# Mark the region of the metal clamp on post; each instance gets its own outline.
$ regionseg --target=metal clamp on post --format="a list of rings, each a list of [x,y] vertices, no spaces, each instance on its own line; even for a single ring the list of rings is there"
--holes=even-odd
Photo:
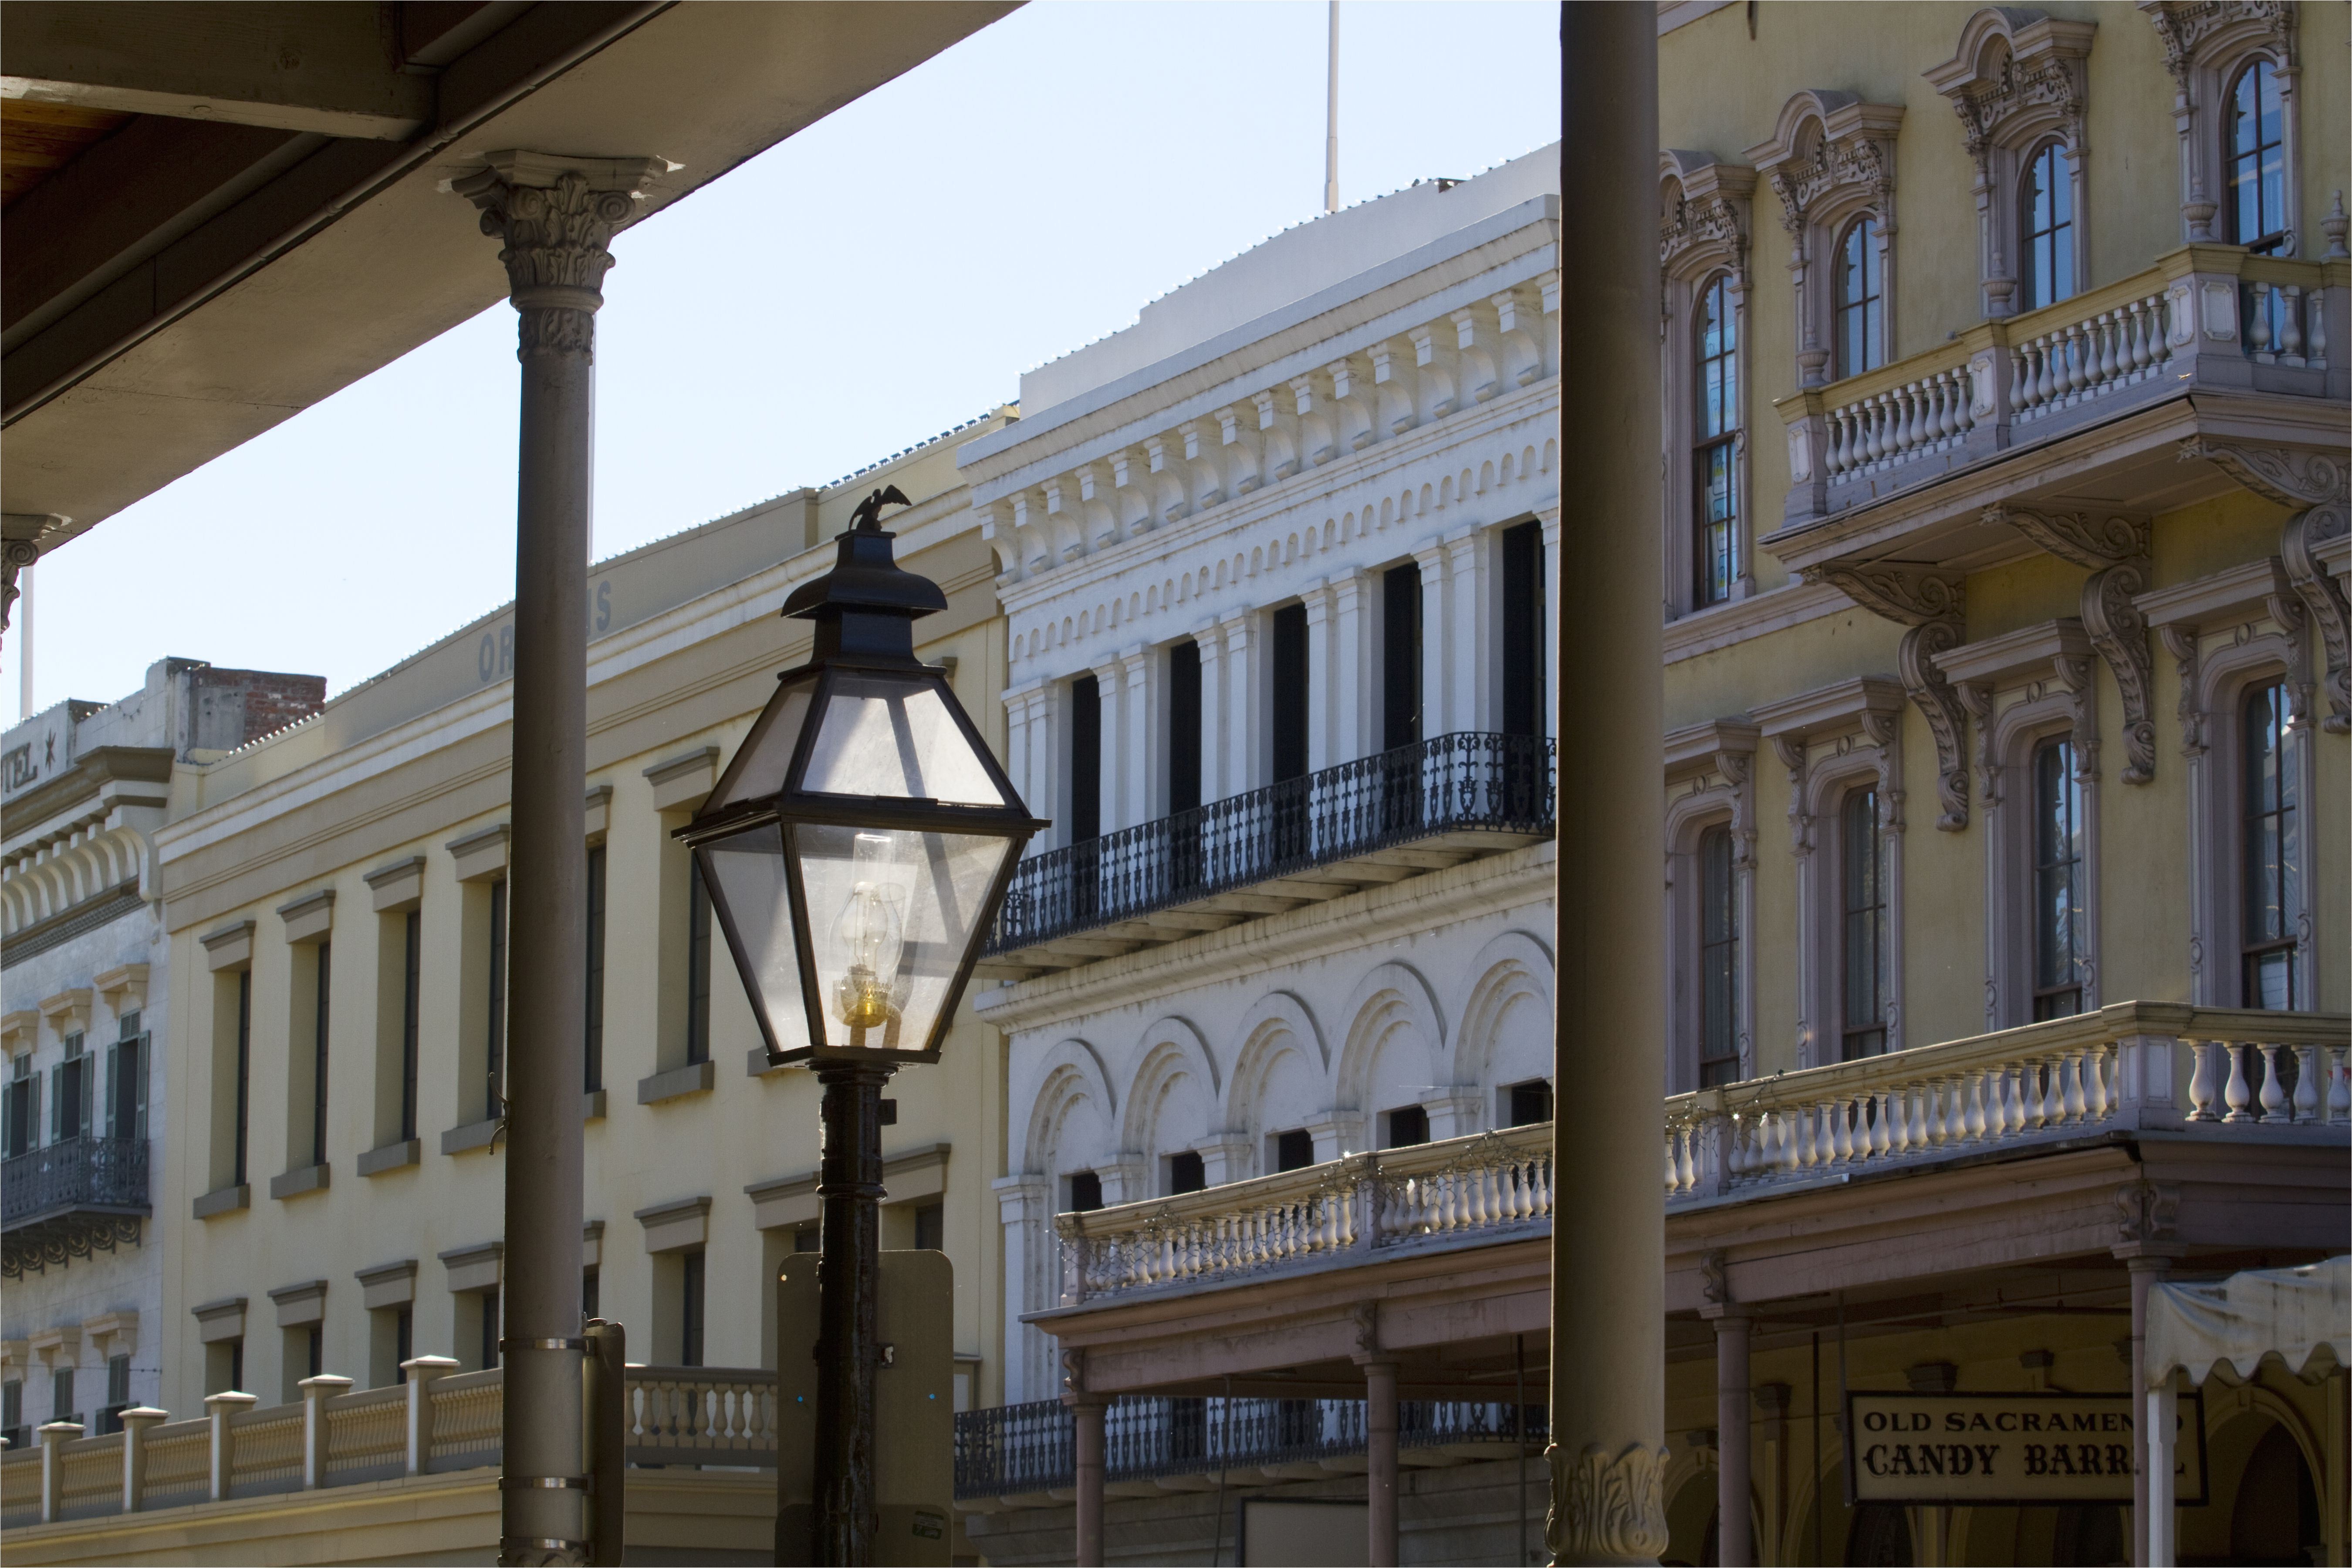
[[[526,1552],[538,1552],[584,1554],[588,1550],[588,1542],[560,1538],[501,1536],[499,1545],[501,1556]]]
[[[594,1489],[591,1477],[527,1477],[509,1476],[500,1478],[499,1490],[568,1489],[593,1492]]]
[[[585,1353],[589,1342],[583,1338],[501,1338],[498,1342],[499,1351],[503,1353],[518,1350],[578,1351]]]

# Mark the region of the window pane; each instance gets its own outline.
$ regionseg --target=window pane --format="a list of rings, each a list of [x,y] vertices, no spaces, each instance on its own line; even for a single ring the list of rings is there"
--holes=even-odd
[[[1727,826],[1707,828],[1700,840],[1701,902],[1700,996],[1701,1000],[1700,1087],[1734,1080],[1738,1071],[1737,1005],[1738,934],[1731,833]]]
[[[793,828],[805,890],[819,990],[817,998],[833,1044],[886,1049],[927,1049],[961,960],[975,932],[982,902],[1010,847],[1004,839],[978,836],[862,829],[830,825],[795,824]]]
[[[728,769],[709,804],[712,808],[772,794],[780,788],[808,710],[815,679],[812,676],[788,688],[764,710]]]
[[[2084,937],[2080,879],[2082,854],[2080,795],[2070,739],[2042,742],[2034,753],[2034,853],[2033,907],[2035,1017],[2066,1016],[2081,1010]]]
[[[709,844],[698,850],[708,868],[709,886],[739,965],[768,1019],[777,1050],[790,1052],[810,1046],[793,931],[789,912],[780,828],[770,825]]]
[[[1843,894],[1843,924],[1842,947],[1843,1056],[1848,1059],[1884,1051],[1886,997],[1884,962],[1885,930],[1883,848],[1878,836],[1875,790],[1865,789],[1849,793],[1842,807],[1840,849]]]
[[[1005,802],[935,687],[884,676],[839,675],[814,745],[803,786],[813,792],[934,799],[951,803],[1001,805]]]

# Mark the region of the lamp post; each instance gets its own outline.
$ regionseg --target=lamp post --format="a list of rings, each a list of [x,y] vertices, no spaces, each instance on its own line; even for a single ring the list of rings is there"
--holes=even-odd
[[[822,1563],[870,1563],[877,1522],[874,1449],[877,1327],[880,1089],[900,1065],[933,1062],[1003,896],[1021,847],[1038,827],[939,670],[915,658],[911,622],[948,606],[938,585],[897,566],[879,508],[907,501],[893,486],[860,503],[831,572],[793,592],[782,614],[815,623],[810,662],[786,672],[704,807],[679,834],[692,847],[773,1064],[807,1063],[823,1084],[815,1553]]]

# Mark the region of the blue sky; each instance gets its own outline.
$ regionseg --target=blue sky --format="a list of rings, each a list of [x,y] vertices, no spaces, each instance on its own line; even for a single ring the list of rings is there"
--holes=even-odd
[[[1130,323],[1139,305],[1321,209],[1327,8],[1319,0],[1038,0],[619,237],[599,326],[596,552],[610,555],[799,485],[824,483],[1014,397],[1019,372]],[[108,701],[135,689],[149,661],[169,655],[326,675],[337,693],[511,596],[516,376],[513,313],[501,304],[110,520],[37,567],[35,709],[71,697]],[[1349,205],[1430,176],[1471,174],[1553,140],[1558,131],[1557,8],[1539,0],[1346,0],[1341,12],[1341,201]]]

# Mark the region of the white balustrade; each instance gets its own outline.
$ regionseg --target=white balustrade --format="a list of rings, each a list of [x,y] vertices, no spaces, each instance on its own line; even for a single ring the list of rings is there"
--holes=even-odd
[[[1969,374],[1964,363],[1933,373],[1897,388],[1832,409],[1829,417],[1828,468],[1833,479],[1877,471],[1958,445],[1976,425]]]
[[[447,1375],[448,1358],[421,1357],[409,1363],[413,1384],[339,1393],[347,1379],[309,1379],[302,1402],[254,1409],[250,1394],[211,1395],[205,1418],[169,1423],[165,1413],[139,1407],[123,1414],[135,1431],[83,1438],[70,1424],[43,1428],[41,1447],[0,1455],[0,1522],[11,1531],[47,1521],[68,1520],[394,1479],[409,1473],[495,1467],[501,1457],[503,1370]],[[629,1459],[639,1464],[772,1466],[777,1435],[775,1373],[756,1369],[631,1366],[624,1392]],[[427,1452],[424,1464],[408,1464],[411,1398],[422,1405]]]
[[[2152,294],[2012,344],[2011,349],[2011,385],[2010,403],[2012,421],[2021,424],[2136,384],[2161,373],[2171,357],[2164,331],[2163,296]]]

